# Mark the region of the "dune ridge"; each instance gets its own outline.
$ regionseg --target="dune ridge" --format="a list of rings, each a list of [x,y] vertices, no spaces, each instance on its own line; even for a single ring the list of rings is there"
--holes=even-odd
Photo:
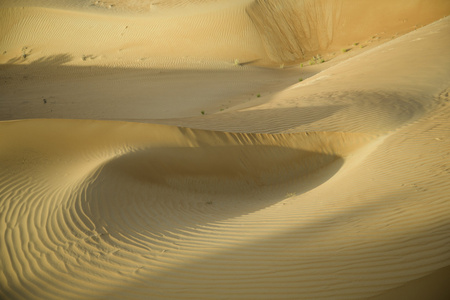
[[[188,221],[195,227],[200,218],[228,218],[237,213],[235,209],[227,209],[209,216],[204,211],[222,197],[226,208],[227,197],[241,197],[248,194],[261,195],[268,193],[284,197],[285,189],[302,181],[303,177],[339,158],[371,137],[337,133],[310,133],[281,135],[233,134],[147,124],[124,124],[58,120],[5,122],[1,126],[13,128],[2,136],[2,182],[1,199],[13,200],[2,203],[4,236],[7,242],[2,247],[6,270],[17,270],[28,265],[33,267],[19,276],[27,280],[24,284],[33,290],[33,294],[6,294],[13,298],[24,297],[72,297],[76,296],[92,297],[77,290],[69,290],[64,281],[48,290],[39,278],[44,274],[51,275],[54,281],[67,270],[76,278],[77,269],[93,260],[82,253],[93,253],[127,252],[117,258],[101,259],[91,271],[114,282],[119,279],[107,275],[114,265],[133,264],[137,253],[151,252],[140,259],[143,266],[153,264],[160,251],[169,251],[163,247],[169,242],[160,236],[171,232],[184,231]],[[26,133],[35,137],[18,146],[14,141],[16,136]],[[19,254],[10,246],[24,244],[31,252]],[[23,170],[18,170],[17,166],[24,159],[36,158]],[[4,273],[5,281],[14,286],[14,276],[9,272]],[[36,176],[45,170],[55,176],[51,178]],[[91,139],[90,148],[86,150],[81,140]],[[40,144],[35,141],[48,141],[50,137],[54,141],[49,150],[49,144]],[[92,277],[89,282],[101,286],[105,283]],[[245,204],[242,209],[251,209],[258,202],[254,200],[253,205]],[[170,210],[180,205],[171,218]],[[65,133],[68,128],[72,129],[70,138]],[[214,197],[214,203],[206,202],[209,197]],[[23,187],[23,177],[30,179]],[[51,254],[56,250],[61,253],[55,257]],[[88,283],[80,278],[79,285]],[[98,237],[105,237],[105,241],[99,242]],[[43,286],[44,290],[35,288],[31,286]],[[58,161],[54,166],[50,157]],[[184,218],[178,226],[177,218]],[[262,201],[262,208],[269,203]],[[102,245],[93,245],[96,240]],[[268,165],[259,162],[270,161]],[[78,123],[74,132],[74,122]],[[314,153],[318,148],[322,153]],[[41,253],[37,258],[34,253]]]
[[[145,66],[163,63],[172,67],[202,62],[213,66],[219,61],[226,61],[232,64],[237,59],[241,62],[251,62],[258,65],[267,66],[287,65],[306,60],[317,53],[335,51],[361,40],[368,39],[373,35],[396,36],[445,16],[450,9],[450,4],[444,0],[434,0],[432,5],[424,0],[413,3],[407,0],[397,1],[394,6],[391,1],[361,1],[357,4],[347,0],[295,1],[291,0],[265,1],[165,1],[147,4],[132,4],[117,0],[112,10],[91,9],[97,6],[110,6],[107,2],[80,1],[82,9],[75,10],[69,3],[50,2],[47,6],[30,6],[26,0],[16,2],[9,0],[0,7],[2,18],[0,30],[2,52],[7,51],[0,58],[2,62],[20,62],[25,50],[30,62],[47,56],[65,54],[72,57],[71,64],[88,64],[115,66]],[[121,6],[126,11],[126,7],[149,7],[144,14],[112,13]],[[382,14],[386,21],[381,25],[375,19]],[[57,38],[65,35],[72,37],[64,40]],[[183,49],[183,55],[179,56],[179,48]]]
[[[279,0],[275,1],[167,0],[51,1],[7,0],[0,5],[0,299],[379,299],[420,298],[447,299],[450,292],[446,280],[450,263],[450,151],[449,117],[450,113],[450,3],[444,0],[418,1]],[[319,52],[325,63],[305,61]]]
[[[424,22],[429,23],[431,14],[435,18],[439,13],[434,9],[441,10],[441,17],[446,16],[445,12],[450,9],[449,3],[440,2],[437,6],[432,5],[428,6],[426,1],[420,1],[413,4],[409,1],[396,1],[394,5],[391,1],[361,1],[357,2],[345,0],[322,0],[318,1],[310,0],[296,1],[292,0],[272,1],[257,0],[251,3],[246,10],[250,18],[259,32],[268,56],[273,61],[279,63],[289,63],[301,61],[324,50],[335,50],[365,38],[368,32],[377,33],[382,30],[384,34],[397,34],[401,31],[406,32],[411,25],[409,18],[414,17],[414,22]],[[383,11],[384,22],[381,26],[378,21],[369,21],[367,19],[378,18],[378,11]],[[415,12],[417,6],[421,6],[421,14]],[[361,30],[360,26],[365,26],[364,31]]]

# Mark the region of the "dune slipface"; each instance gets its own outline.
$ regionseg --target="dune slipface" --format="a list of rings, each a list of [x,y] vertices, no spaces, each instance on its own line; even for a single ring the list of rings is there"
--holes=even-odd
[[[174,0],[160,1],[48,1],[9,0],[0,3],[0,299],[449,299],[448,281],[450,274],[450,123],[450,25],[448,1],[349,1],[345,0],[265,1]]]

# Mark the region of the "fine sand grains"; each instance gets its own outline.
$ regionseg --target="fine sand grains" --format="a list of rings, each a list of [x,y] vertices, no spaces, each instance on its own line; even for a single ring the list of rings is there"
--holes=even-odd
[[[333,0],[223,1],[217,0],[115,1],[41,1],[11,0],[0,3],[0,299],[449,299],[448,283],[450,260],[450,54],[450,22],[448,1],[359,1]],[[327,61],[309,66],[306,62],[319,52]]]

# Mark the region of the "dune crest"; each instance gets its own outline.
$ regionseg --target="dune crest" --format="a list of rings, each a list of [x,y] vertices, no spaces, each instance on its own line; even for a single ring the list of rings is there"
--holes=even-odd
[[[397,35],[401,32],[408,32],[413,25],[411,19],[418,23],[428,23],[437,16],[444,17],[450,9],[450,3],[443,1],[434,1],[435,5],[431,5],[426,1],[420,1],[413,3],[409,1],[379,1],[375,2],[371,1],[327,0],[304,0],[300,1],[290,0],[272,1],[256,0],[247,7],[246,11],[259,32],[268,56],[273,61],[279,63],[287,63],[298,62],[324,51],[335,51],[361,40],[369,38],[368,34],[376,34],[381,31],[388,35]],[[379,21],[375,20],[382,15],[384,20],[381,25]],[[417,7],[422,9],[418,12]]]
[[[142,67],[161,65],[176,67],[195,64],[203,61],[209,65],[217,67],[217,62],[225,61],[231,65],[236,59],[243,63],[250,62],[257,65],[270,66],[288,65],[309,59],[312,55],[340,50],[354,43],[376,36],[388,37],[403,34],[447,15],[450,5],[446,0],[433,0],[433,5],[424,0],[414,2],[403,0],[394,2],[385,0],[375,2],[371,1],[330,0],[224,1],[153,1],[130,3],[126,1],[81,1],[79,5],[72,7],[70,2],[51,2],[43,7],[35,6],[29,7],[29,2],[8,0],[0,8],[2,18],[0,30],[2,52],[7,51],[0,58],[1,63],[32,62],[43,57],[64,54],[72,57],[70,64]],[[385,20],[381,24],[376,19],[382,16]],[[71,36],[66,40],[60,40],[59,36]],[[183,49],[183,56],[179,55],[179,48]],[[27,59],[20,59],[26,53]]]
[[[308,178],[321,169],[342,159],[346,154],[370,140],[370,136],[338,133],[306,133],[281,135],[239,134],[203,131],[159,125],[57,120],[33,120],[2,123],[2,172],[0,176],[2,183],[0,198],[4,213],[2,234],[7,242],[2,245],[5,281],[14,286],[14,274],[23,263],[34,265],[28,274],[26,286],[43,286],[34,292],[41,297],[63,296],[71,298],[79,294],[78,290],[68,290],[62,282],[49,291],[40,278],[45,272],[55,282],[66,270],[81,271],[80,266],[93,261],[80,253],[90,253],[95,248],[111,257],[106,260],[100,259],[94,272],[104,278],[112,285],[114,281],[127,279],[125,274],[107,274],[111,268],[128,265],[132,268],[137,254],[146,256],[140,258],[142,269],[158,264],[157,253],[168,250],[161,246],[167,241],[159,236],[170,231],[181,239],[187,227],[201,227],[199,219],[227,219],[250,213],[269,205],[268,199],[259,201],[255,199],[233,208],[236,198],[248,195],[273,195],[273,203],[283,200],[286,193],[309,188],[317,183]],[[21,254],[19,264],[14,250],[17,245],[24,243],[33,247],[34,251]],[[8,288],[7,297],[32,297],[31,294],[14,293]],[[102,289],[104,282],[89,278],[90,284]],[[34,138],[15,143],[15,138],[27,134]],[[56,248],[59,254],[50,261],[42,260],[42,256],[53,255]],[[212,215],[207,215],[208,208],[217,209],[217,205],[223,208]],[[85,279],[78,278],[78,284],[86,285]],[[27,168],[16,168],[25,163]],[[89,140],[89,149],[84,147]],[[69,129],[72,135],[65,134]],[[23,210],[25,202],[28,209]],[[180,211],[174,207],[183,207]]]
[[[424,1],[276,0],[131,0],[9,0],[0,2],[0,299],[380,299],[421,298],[447,299],[450,292],[447,284],[450,262],[450,123],[450,1],[443,0]]]

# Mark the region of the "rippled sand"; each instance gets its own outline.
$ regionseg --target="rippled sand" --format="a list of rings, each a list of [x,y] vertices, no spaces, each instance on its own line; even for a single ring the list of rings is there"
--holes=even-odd
[[[425,1],[275,0],[166,0],[102,1],[10,0],[0,3],[0,299],[450,299],[450,251],[450,16],[450,2],[442,0]]]

